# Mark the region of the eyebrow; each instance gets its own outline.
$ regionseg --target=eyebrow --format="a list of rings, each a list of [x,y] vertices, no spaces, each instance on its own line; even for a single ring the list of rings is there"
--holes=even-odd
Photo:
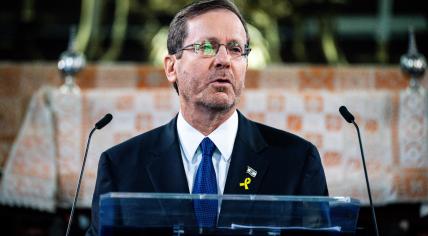
[[[203,39],[202,43],[203,41],[207,41],[219,43],[220,40],[216,39],[218,38],[212,37],[208,37],[210,38]],[[228,44],[234,42],[238,43],[238,44],[243,46],[247,44],[245,43],[241,43],[240,41],[235,39],[232,39],[226,42],[226,44]]]

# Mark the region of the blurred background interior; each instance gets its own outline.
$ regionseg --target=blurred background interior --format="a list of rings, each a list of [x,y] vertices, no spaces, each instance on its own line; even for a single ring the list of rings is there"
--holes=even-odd
[[[414,0],[359,0],[235,0],[249,25],[252,51],[249,58],[249,69],[246,86],[251,94],[265,102],[259,104],[247,94],[240,108],[251,118],[286,130],[290,130],[309,139],[319,147],[332,195],[346,195],[361,199],[366,204],[366,195],[361,165],[355,164],[360,159],[345,151],[347,144],[357,146],[353,131],[334,115],[328,105],[340,101],[347,103],[356,111],[367,136],[367,158],[374,158],[371,165],[376,206],[381,234],[386,235],[428,235],[428,122],[427,76],[421,64],[404,65],[402,55],[421,57],[428,54],[428,27],[426,2]],[[133,121],[129,128],[119,126],[108,141],[98,136],[98,147],[91,153],[84,191],[73,229],[74,235],[82,235],[89,222],[90,211],[88,207],[96,174],[96,166],[99,154],[102,150],[131,136],[162,124],[177,112],[177,98],[163,74],[162,61],[165,54],[168,25],[175,13],[190,1],[186,0],[104,0],[55,1],[16,0],[3,2],[0,11],[0,200],[0,222],[2,235],[64,235],[71,201],[79,169],[83,145],[92,123],[111,109],[125,122]],[[308,124],[307,117],[297,116],[286,100],[294,99],[313,112],[325,114],[322,124]],[[364,204],[360,213],[359,227],[371,228],[369,208]],[[78,63],[58,71],[60,57],[66,57]],[[57,90],[67,78],[76,78],[77,85]],[[409,51],[409,35],[413,35],[418,47]],[[140,100],[150,101],[147,112],[138,106]],[[335,148],[340,135],[353,136]],[[349,188],[342,188],[344,178],[349,178]],[[356,174],[351,177],[346,175],[350,167]]]
[[[253,42],[266,51],[266,63],[306,63],[339,64],[370,63],[397,64],[401,55],[407,48],[407,30],[411,25],[419,42],[419,50],[426,55],[427,47],[426,43],[427,39],[427,11],[423,1],[411,0],[406,1],[400,0],[355,1],[345,0],[286,0],[252,1],[238,0],[237,3],[251,27]],[[69,40],[71,26],[77,27],[76,49],[85,54],[90,62],[115,62],[132,61],[158,64],[158,54],[164,47],[163,42],[158,39],[165,39],[167,26],[175,13],[189,1],[183,0],[126,0],[122,1],[104,0],[87,0],[62,2],[49,0],[44,1],[22,0],[4,2],[1,11],[0,59],[8,61],[55,61],[64,50]]]

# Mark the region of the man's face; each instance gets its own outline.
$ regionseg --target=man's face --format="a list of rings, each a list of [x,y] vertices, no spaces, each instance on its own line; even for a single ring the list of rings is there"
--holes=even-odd
[[[212,110],[225,111],[235,108],[244,87],[246,68],[247,70],[247,59],[242,56],[236,58],[232,58],[227,51],[225,46],[220,46],[218,53],[212,57],[203,57],[197,54],[192,50],[183,50],[181,59],[175,58],[175,76],[168,76],[169,82],[177,82],[180,98],[182,108],[190,107],[195,108],[207,108]],[[187,23],[188,35],[184,42],[183,46],[196,43],[202,43],[207,40],[216,42],[222,44],[227,44],[233,42],[238,42],[243,48],[247,41],[245,30],[239,18],[232,12],[225,10],[214,10],[190,19]]]

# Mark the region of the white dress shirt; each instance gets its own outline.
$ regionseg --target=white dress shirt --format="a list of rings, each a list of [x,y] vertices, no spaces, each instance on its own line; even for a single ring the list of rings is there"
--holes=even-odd
[[[206,137],[209,137],[216,147],[212,159],[213,165],[216,173],[217,183],[217,189],[219,194],[223,194],[228,170],[236,136],[238,127],[238,116],[236,110],[232,116]],[[202,158],[202,152],[199,146],[201,142],[205,137],[204,135],[194,128],[185,120],[180,110],[177,120],[177,128],[180,144],[181,154],[189,188],[189,192],[192,193],[193,186],[199,164]]]

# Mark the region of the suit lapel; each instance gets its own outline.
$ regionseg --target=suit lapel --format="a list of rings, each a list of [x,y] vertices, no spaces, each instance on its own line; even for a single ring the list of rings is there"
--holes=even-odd
[[[160,133],[159,138],[158,146],[153,148],[152,159],[146,167],[148,174],[156,192],[183,193],[189,193],[189,190],[186,176],[183,165],[176,126],[177,116],[173,120],[163,127]]]
[[[235,140],[234,149],[232,153],[230,166],[228,171],[224,194],[257,194],[269,165],[269,161],[267,156],[263,155],[263,152],[267,145],[264,139],[259,132],[254,122],[249,121],[238,112],[239,117],[238,130],[237,136]],[[253,204],[252,202],[244,203],[240,201],[238,207],[236,201],[224,201],[222,204],[218,225],[230,227],[230,223],[237,222],[244,224],[246,224],[246,216],[250,215]],[[249,167],[258,173],[250,175],[247,171],[248,167]],[[247,185],[248,189],[245,189],[245,183],[246,179],[250,179],[250,181]],[[236,212],[238,208],[240,217],[236,218]],[[228,212],[234,212],[231,214]]]
[[[266,142],[259,132],[255,124],[247,119],[238,111],[239,118],[238,131],[231,158],[231,163],[229,168],[225,187],[224,194],[257,194],[265,173],[268,168],[269,162],[268,157],[264,156],[262,152],[267,146]],[[251,174],[247,173],[248,167],[257,172],[254,176],[255,171]],[[247,190],[245,187],[246,184]]]

